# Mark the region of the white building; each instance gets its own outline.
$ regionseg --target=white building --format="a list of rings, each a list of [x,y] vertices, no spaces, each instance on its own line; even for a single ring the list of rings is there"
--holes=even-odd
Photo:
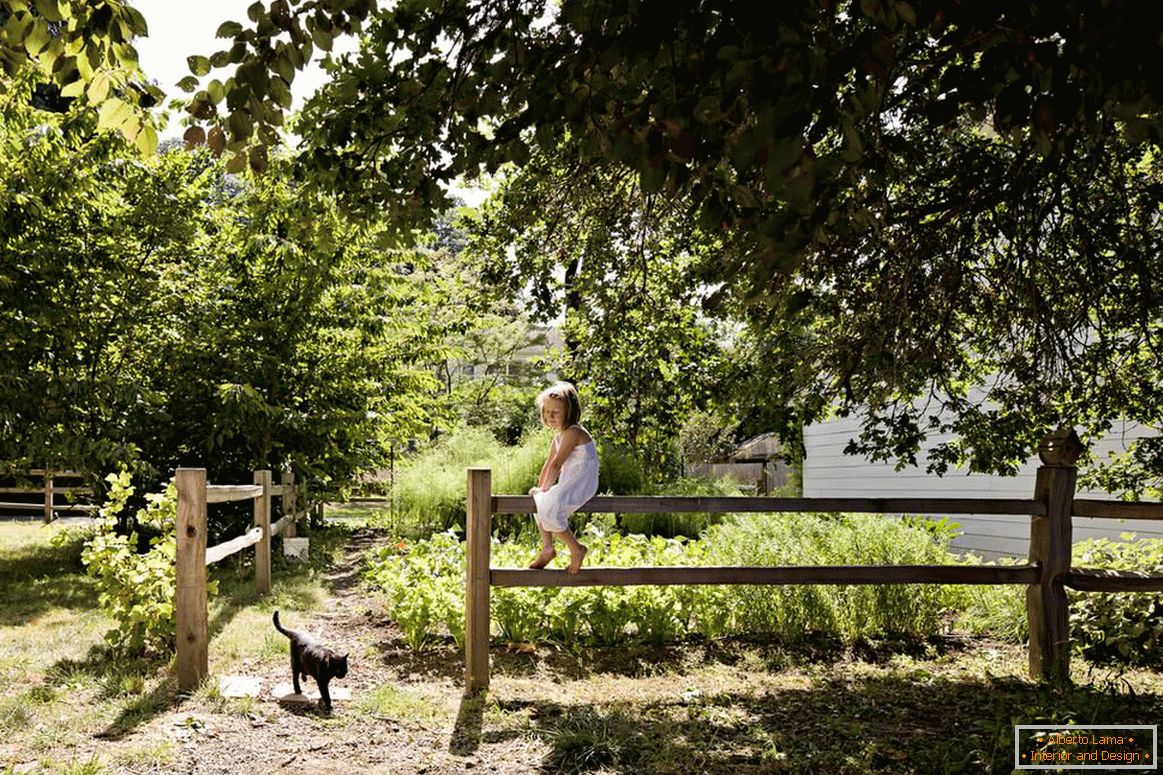
[[[926,473],[923,466],[896,471],[892,463],[870,462],[861,457],[842,454],[846,444],[860,433],[860,417],[852,415],[803,428],[806,458],[803,465],[803,493],[805,497],[880,497],[1033,498],[1038,459],[1030,460],[1013,478],[951,470],[942,477]],[[959,534],[952,544],[955,551],[971,551],[990,559],[1005,555],[1023,558],[1027,555],[1030,517],[1023,515],[949,515],[950,520],[960,524]],[[1075,517],[1073,523],[1074,541],[1103,536],[1117,539],[1121,533],[1132,532],[1141,537],[1163,538],[1163,521],[1098,519]],[[1122,426],[1116,423],[1110,434],[1090,446],[1097,460],[1112,451],[1122,451],[1127,441],[1152,434],[1149,430],[1129,423]],[[1111,498],[1106,492],[1080,491],[1076,497]],[[947,435],[930,437],[934,446],[951,438]]]

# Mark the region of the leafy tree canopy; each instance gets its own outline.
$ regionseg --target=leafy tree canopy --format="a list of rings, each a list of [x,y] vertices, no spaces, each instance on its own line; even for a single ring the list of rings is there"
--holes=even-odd
[[[204,139],[217,151],[271,141],[276,120],[260,109],[299,64],[286,48],[297,20],[335,15],[363,32],[361,52],[334,65],[332,82],[308,104],[296,129],[306,142],[301,168],[356,207],[388,212],[398,226],[413,225],[447,204],[443,182],[527,164],[538,154],[631,172],[646,195],[664,195],[689,211],[722,249],[700,265],[703,283],[722,292],[706,300],[706,309],[748,321],[757,377],[778,388],[768,400],[786,426],[824,416],[830,406],[871,408],[856,449],[913,461],[925,434],[944,427],[963,439],[936,452],[936,469],[960,460],[984,470],[1010,470],[1049,426],[1080,423],[1096,434],[1116,415],[1159,426],[1160,339],[1158,228],[1162,15],[1146,0],[1088,0],[1067,4],[917,0],[689,2],[601,0],[495,3],[484,0],[404,0],[384,9],[352,2],[277,2],[253,5],[250,23],[221,31],[235,42],[229,51],[191,63],[196,72],[235,64],[233,80],[221,83],[223,110],[213,80],[191,105],[195,116],[212,124]],[[536,224],[543,201],[521,204],[526,224]],[[264,164],[262,148],[252,148],[241,163]],[[8,46],[29,36],[5,25]]]

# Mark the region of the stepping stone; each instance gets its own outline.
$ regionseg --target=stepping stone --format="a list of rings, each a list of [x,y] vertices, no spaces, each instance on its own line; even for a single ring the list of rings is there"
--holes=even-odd
[[[219,691],[222,696],[231,698],[252,697],[257,697],[261,692],[263,680],[257,677],[235,675],[221,677],[219,683]]]
[[[299,703],[315,703],[319,701],[320,695],[314,682],[309,679],[300,684],[306,693],[296,694],[290,682],[277,684],[272,691],[272,695],[278,702]],[[350,700],[352,696],[349,688],[332,685],[329,690],[333,703],[343,700]]]

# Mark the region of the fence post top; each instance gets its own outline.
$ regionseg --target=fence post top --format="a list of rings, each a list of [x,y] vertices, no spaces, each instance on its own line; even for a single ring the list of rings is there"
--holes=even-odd
[[[1081,455],[1086,449],[1073,428],[1062,428],[1045,437],[1039,445],[1039,456],[1043,464],[1051,466],[1074,466]]]
[[[467,470],[469,472],[491,472],[491,468],[487,467],[482,467],[479,466],[475,467],[468,467]]]

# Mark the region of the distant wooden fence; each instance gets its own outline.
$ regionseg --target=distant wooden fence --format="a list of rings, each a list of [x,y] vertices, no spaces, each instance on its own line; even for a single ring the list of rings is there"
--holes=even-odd
[[[576,575],[549,569],[490,568],[491,515],[534,513],[533,497],[492,495],[490,469],[468,468],[466,543],[466,692],[485,690],[489,686],[490,587],[712,584],[1001,584],[1026,584],[1030,673],[1036,680],[1061,679],[1069,677],[1069,613],[1065,587],[1082,591],[1163,591],[1163,577],[1143,573],[1071,567],[1072,519],[1077,516],[1134,519],[1163,519],[1163,504],[1075,499],[1076,463],[1083,447],[1073,432],[1047,437],[1039,451],[1043,464],[1038,470],[1033,499],[685,497],[594,497],[580,511],[592,513],[716,512],[856,512],[890,514],[1027,514],[1031,516],[1029,563],[1016,566],[960,566],[956,565],[582,568]]]
[[[9,472],[5,478],[20,480],[26,478],[43,479],[43,486],[22,485],[6,486],[0,487],[0,495],[27,494],[43,494],[43,499],[37,502],[0,501],[0,509],[24,511],[42,511],[44,523],[51,523],[60,511],[94,512],[100,509],[98,505],[79,503],[56,503],[54,495],[59,494],[69,494],[79,493],[92,494],[92,489],[86,485],[73,484],[62,486],[57,483],[62,479],[71,480],[84,480],[84,474],[71,471],[55,471],[43,469],[33,469]]]
[[[175,608],[177,631],[177,674],[180,691],[193,691],[208,674],[208,629],[207,566],[251,546],[255,546],[255,578],[257,591],[264,595],[271,590],[271,538],[276,535],[294,537],[297,516],[294,477],[291,472],[283,472],[281,485],[273,485],[271,470],[254,471],[254,483],[249,485],[215,485],[206,483],[206,470],[199,468],[179,468],[176,473],[177,503],[176,585]],[[254,527],[245,534],[207,549],[207,504],[248,499],[254,500]],[[284,517],[271,524],[271,498],[281,497]]]

